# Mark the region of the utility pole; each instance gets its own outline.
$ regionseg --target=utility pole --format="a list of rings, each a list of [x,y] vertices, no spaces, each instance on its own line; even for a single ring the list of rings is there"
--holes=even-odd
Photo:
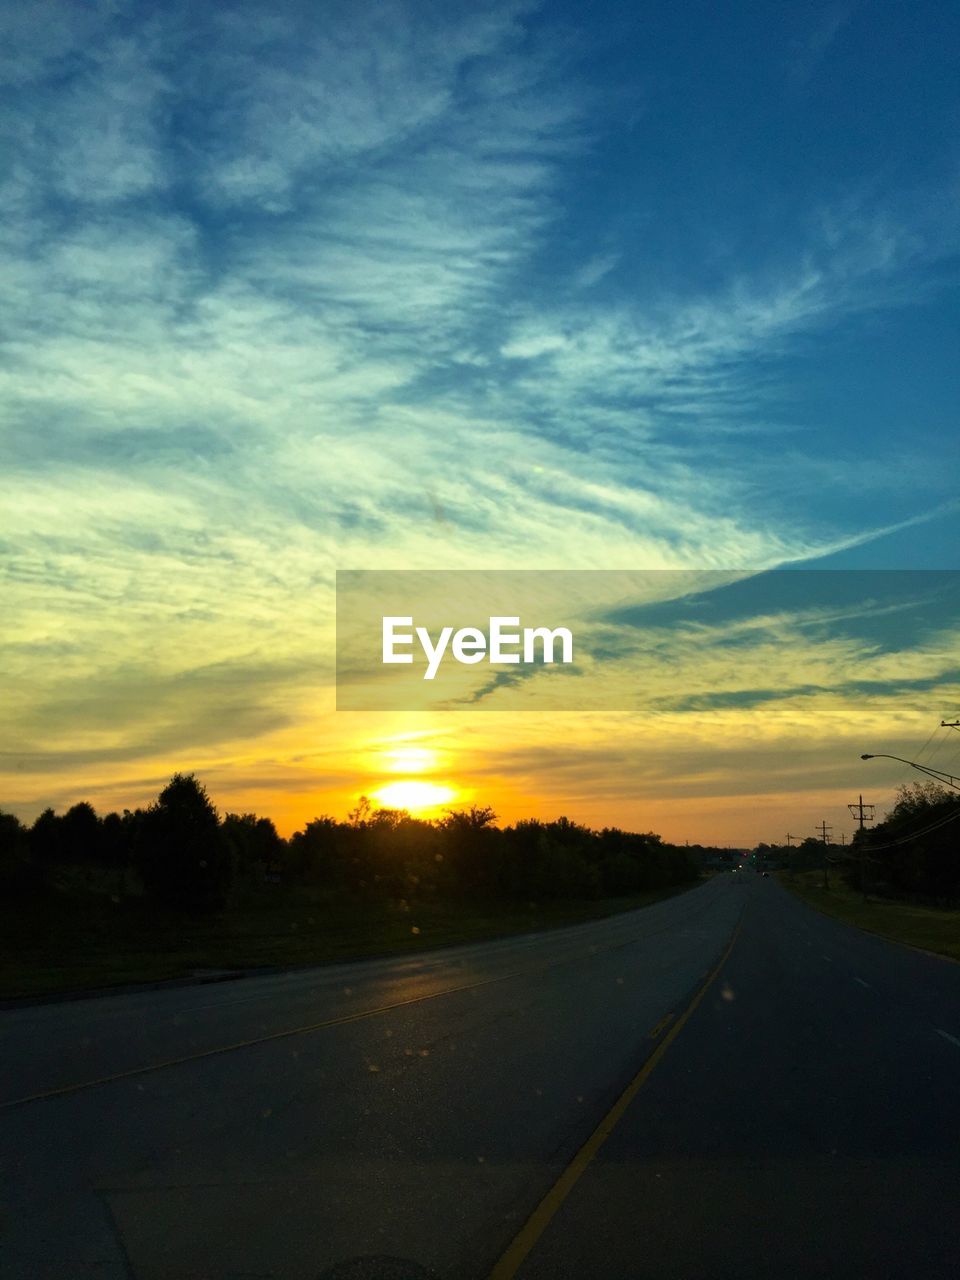
[[[951,727],[960,730],[960,721],[954,721],[950,722],[942,720],[940,727]]]
[[[856,804],[848,804],[848,808],[852,816],[858,819],[858,828],[860,835],[860,872],[862,899],[863,903],[867,901],[866,870],[866,844],[863,834],[866,823],[874,820],[875,806],[871,804],[864,804],[861,793]]]
[[[801,836],[791,836],[791,832],[787,832],[787,853],[786,868],[791,875],[791,878],[795,878],[794,867],[794,859],[791,858],[790,851],[792,848],[792,842],[796,841],[798,846],[800,844]]]
[[[794,835],[788,832],[786,835],[786,843],[788,851],[786,862],[786,868],[793,874],[793,864],[789,852],[792,846],[792,841],[797,840],[798,844],[800,843],[802,838]]]
[[[832,824],[827,824],[823,819],[819,829],[822,842],[824,846],[823,881],[823,889],[829,890],[828,862],[827,858],[828,834],[832,829]]]

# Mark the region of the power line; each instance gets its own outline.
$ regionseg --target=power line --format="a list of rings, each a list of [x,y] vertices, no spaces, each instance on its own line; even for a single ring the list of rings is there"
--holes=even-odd
[[[871,853],[907,844],[960,818],[960,806],[956,813],[949,814],[926,827],[892,841],[880,845],[870,844]]]
[[[918,760],[922,759],[925,752],[926,752],[937,733],[937,729],[941,726],[935,726],[931,731],[928,737],[921,748],[915,753]]]
[[[928,763],[932,763],[937,758],[943,759],[945,753],[953,758],[956,753],[957,739],[952,738],[948,732],[940,736],[928,758]],[[955,729],[960,730],[960,719],[949,720],[942,719],[932,733],[937,734],[940,729]]]
[[[954,750],[949,756],[947,762],[950,768],[954,767],[954,763],[960,756],[960,745],[957,745]],[[955,721],[941,721],[941,727],[946,728],[952,728],[960,731],[960,720]],[[957,743],[956,738],[952,742]]]
[[[827,824],[823,819],[820,825],[821,838],[824,845],[823,880],[823,887],[825,890],[829,889],[828,860],[826,850],[828,843],[827,835],[832,829],[832,824]]]

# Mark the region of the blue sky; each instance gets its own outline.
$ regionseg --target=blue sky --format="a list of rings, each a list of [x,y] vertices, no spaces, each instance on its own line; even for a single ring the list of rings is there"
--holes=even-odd
[[[0,16],[5,169],[2,191],[4,579],[10,803],[24,814],[89,793],[139,799],[173,763],[206,769],[239,795],[295,795],[344,783],[328,758],[301,767],[305,746],[349,731],[331,713],[333,575],[337,568],[766,568],[792,562],[878,568],[957,567],[958,103],[954,79],[960,19],[942,4],[364,4],[4,4]]]

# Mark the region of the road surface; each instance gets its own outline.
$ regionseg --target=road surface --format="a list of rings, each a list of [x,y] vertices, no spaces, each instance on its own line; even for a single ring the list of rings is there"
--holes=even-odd
[[[796,901],[774,881],[737,872],[641,911],[553,932],[389,960],[11,1010],[0,1015],[0,1139],[0,1274],[10,1280],[316,1280],[323,1275],[391,1280],[427,1273],[441,1280],[682,1277],[954,1277],[960,1273],[960,967],[836,925]],[[424,1272],[371,1262],[343,1270],[349,1259],[402,1258]]]

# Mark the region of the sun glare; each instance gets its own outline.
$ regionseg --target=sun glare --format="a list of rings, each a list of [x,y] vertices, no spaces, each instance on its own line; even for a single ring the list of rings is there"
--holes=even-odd
[[[414,780],[391,782],[373,792],[373,798],[383,807],[405,809],[411,812],[421,812],[439,807],[452,801],[457,794],[453,788],[440,784]]]

